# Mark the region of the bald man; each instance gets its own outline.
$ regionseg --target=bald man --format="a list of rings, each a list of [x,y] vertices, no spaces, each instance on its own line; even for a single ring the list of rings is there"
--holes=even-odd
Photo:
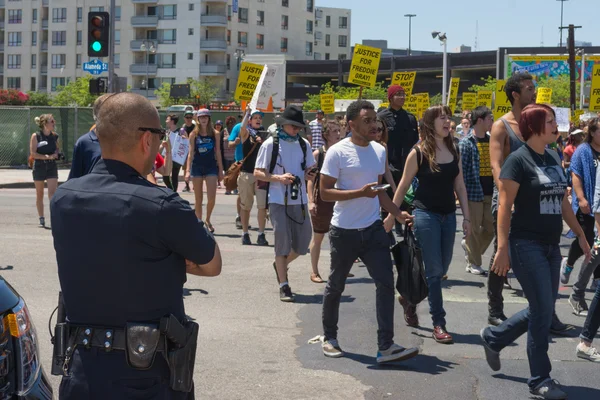
[[[66,316],[66,334],[55,341],[68,344],[54,361],[64,360],[64,374],[59,393],[60,399],[129,399],[133,392],[139,398],[168,399],[193,399],[193,373],[198,325],[186,317],[183,301],[183,287],[187,273],[202,276],[217,276],[221,270],[221,254],[213,237],[197,219],[193,209],[173,191],[149,183],[145,177],[151,170],[166,130],[162,128],[156,108],[144,97],[130,93],[118,93],[106,99],[97,116],[97,130],[102,156],[89,175],[68,181],[59,188],[51,204],[53,234]]]

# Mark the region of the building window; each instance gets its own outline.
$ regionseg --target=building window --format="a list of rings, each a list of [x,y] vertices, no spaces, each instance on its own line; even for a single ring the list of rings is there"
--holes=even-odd
[[[81,45],[82,43],[82,31],[80,30],[78,30],[76,34],[77,45]]]
[[[314,0],[307,0],[307,11],[312,13],[314,10]]]
[[[80,54],[76,54],[76,68],[77,68],[81,67],[82,63],[82,55]]]
[[[114,41],[115,45],[119,45],[120,43],[120,30],[115,30],[115,34]]]
[[[289,19],[287,15],[282,15],[281,22],[282,31],[283,30],[288,30],[288,23]]]
[[[258,10],[257,13],[257,25],[263,26],[264,25],[264,21],[265,17],[264,11],[260,10]]]
[[[325,53],[325,60],[330,60],[330,53]]]
[[[194,4],[192,3],[190,3],[188,8],[190,12],[191,11],[194,11]]]
[[[37,55],[35,54],[31,54],[31,67],[32,69],[36,69],[37,65]]]
[[[162,19],[169,20],[173,20],[177,18],[177,6],[175,5],[164,5],[166,6],[162,6]]]
[[[339,17],[339,28],[342,29],[347,29],[348,25],[348,18],[346,17]]]
[[[150,16],[157,16],[157,7],[155,6],[149,6],[147,9],[147,15]]]
[[[230,45],[231,43],[231,30],[227,30],[226,37],[227,44]]]
[[[264,47],[264,35],[262,34],[257,34],[256,37],[256,48],[259,49],[263,49]]]
[[[35,91],[36,83],[36,79],[35,77],[31,77],[30,82],[30,89],[31,91]]]
[[[115,9],[115,21],[120,21],[121,19],[121,6],[116,6]]]
[[[314,60],[321,60],[321,53],[315,52],[314,55]]]
[[[307,20],[306,23],[306,33],[308,34],[312,34],[313,32],[313,21],[311,20]]]
[[[226,80],[226,85],[225,89],[228,93],[230,90],[230,80],[228,77]]]
[[[339,54],[338,58],[341,60],[345,60],[347,59],[347,55],[345,54]]]
[[[194,29],[192,28],[188,28],[188,35],[193,35],[194,33]]]
[[[231,21],[232,17],[232,6],[230,5],[228,5],[227,10],[227,17],[228,21]]]
[[[7,56],[8,60],[7,68],[10,69],[20,69],[21,67],[21,55],[19,54],[12,54]]]
[[[20,9],[16,10],[8,10],[8,23],[11,24],[18,24],[22,23],[22,11],[23,10]]]
[[[66,79],[64,77],[58,78],[55,77],[51,78],[51,91],[56,91],[58,87],[64,87],[66,83]]]
[[[35,32],[32,32],[32,44],[30,45],[34,46],[37,46],[37,32],[33,31]]]
[[[67,8],[53,8],[52,11],[52,22],[55,23],[61,23],[66,22],[67,18]]]
[[[330,28],[331,24],[331,16],[326,16],[326,27],[329,28]]]
[[[38,14],[37,12],[38,10],[34,8],[32,11],[32,23],[34,23],[34,24],[38,22]]]
[[[313,52],[313,42],[306,41],[306,55],[308,56],[312,56]]]
[[[229,54],[226,55],[226,60],[227,70],[230,70],[231,64],[231,55]]]
[[[114,57],[114,66],[115,68],[119,68],[120,66],[120,54],[115,54]]]
[[[187,55],[188,60],[193,60],[193,53],[188,53],[188,57]]]
[[[159,33],[159,43],[164,44],[175,44],[176,42],[176,29],[170,29],[166,30],[160,30]]]
[[[281,42],[280,46],[281,52],[287,52],[288,48],[288,39],[286,38],[281,38]]]
[[[161,54],[160,56],[159,68],[176,68],[176,54]]]
[[[249,8],[239,7],[238,14],[238,22],[243,23],[248,23],[248,9]]]
[[[102,12],[104,11],[104,7],[90,7],[90,12]]]
[[[289,0],[282,0],[282,7],[289,7]]]
[[[22,36],[21,32],[9,32],[8,35],[8,46],[14,47],[21,46],[22,42]]]
[[[56,69],[62,68],[65,66],[66,62],[66,54],[52,54],[52,60],[51,68]]]
[[[19,77],[8,77],[7,80],[7,88],[10,89],[20,89],[21,87],[21,78]]]
[[[325,37],[325,46],[330,46],[330,42],[331,36],[330,34],[326,34]]]
[[[341,47],[347,47],[347,36],[345,35],[339,35],[338,38],[338,46]]]
[[[158,34],[156,30],[146,31],[146,39],[153,40],[157,40],[158,38]]]
[[[65,31],[52,31],[52,45],[57,46],[65,46],[66,44],[66,40],[67,32]]]
[[[238,32],[238,46],[241,47],[247,47],[247,32]]]
[[[81,7],[77,7],[77,22],[82,22],[83,8]]]

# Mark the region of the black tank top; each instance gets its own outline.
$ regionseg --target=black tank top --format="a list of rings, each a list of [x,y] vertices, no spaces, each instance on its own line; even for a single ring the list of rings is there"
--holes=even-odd
[[[454,213],[456,209],[454,190],[454,181],[459,173],[458,158],[455,156],[453,161],[443,164],[438,164],[439,171],[434,172],[430,169],[429,162],[425,160],[419,148],[415,147],[417,154],[417,159],[419,164],[419,168],[417,173],[418,185],[413,203],[416,208],[442,214]]]
[[[57,148],[57,143],[58,135],[54,133],[46,136],[42,131],[36,133],[36,138],[38,143],[37,146],[37,153],[43,155],[51,155],[55,153]]]

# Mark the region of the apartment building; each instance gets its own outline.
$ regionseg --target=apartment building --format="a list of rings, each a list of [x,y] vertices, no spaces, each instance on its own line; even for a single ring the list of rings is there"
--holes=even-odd
[[[204,77],[213,81],[222,88],[219,97],[222,101],[230,99],[237,83],[238,63],[248,54],[284,54],[290,59],[314,59],[328,53],[315,50],[325,40],[315,40],[316,28],[323,22],[317,19],[314,0],[173,0],[116,0],[115,21],[115,74],[120,77],[126,77],[132,91],[153,98],[153,91],[164,82],[181,83],[190,78]],[[87,54],[87,12],[92,11],[109,11],[110,0],[0,0],[0,85],[4,88],[13,88],[22,90],[55,91],[57,87],[86,74],[82,69],[83,63],[89,61]],[[334,31],[341,25],[341,15],[347,15],[347,41],[350,37],[350,10],[326,9],[331,11]],[[337,58],[340,51],[328,52],[332,58]],[[350,48],[347,42],[346,55]]]
[[[326,60],[347,59],[351,58],[351,48],[353,45],[351,42],[351,10],[347,9],[322,7],[317,7],[315,11],[315,17],[314,60]]]

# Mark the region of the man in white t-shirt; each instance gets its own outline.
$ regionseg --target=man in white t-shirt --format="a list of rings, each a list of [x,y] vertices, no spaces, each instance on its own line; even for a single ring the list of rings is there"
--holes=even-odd
[[[406,360],[419,354],[417,348],[407,349],[394,343],[394,311],[395,297],[393,269],[389,247],[390,239],[383,226],[380,215],[380,205],[402,223],[409,219],[411,215],[398,209],[386,193],[385,188],[378,187],[385,172],[386,149],[374,141],[377,135],[377,116],[372,103],[359,99],[347,107],[347,120],[352,132],[351,137],[342,140],[328,149],[321,171],[320,191],[323,201],[336,201],[330,231],[331,269],[324,295],[322,319],[324,331],[323,352],[325,356],[337,358],[344,355],[337,340],[340,299],[345,287],[346,278],[355,260],[360,257],[376,285],[376,309],[378,325],[378,344],[377,363]]]
[[[270,217],[274,233],[275,261],[274,265],[280,287],[280,300],[287,303],[295,300],[287,279],[287,271],[289,264],[300,255],[307,254],[312,235],[312,228],[308,210],[308,200],[305,181],[314,179],[316,172],[313,168],[316,164],[310,143],[299,135],[300,130],[306,127],[301,109],[296,106],[288,106],[280,117],[275,120],[279,128],[276,136],[271,137],[264,141],[258,153],[254,171],[254,176],[261,181],[269,182],[268,199]]]

